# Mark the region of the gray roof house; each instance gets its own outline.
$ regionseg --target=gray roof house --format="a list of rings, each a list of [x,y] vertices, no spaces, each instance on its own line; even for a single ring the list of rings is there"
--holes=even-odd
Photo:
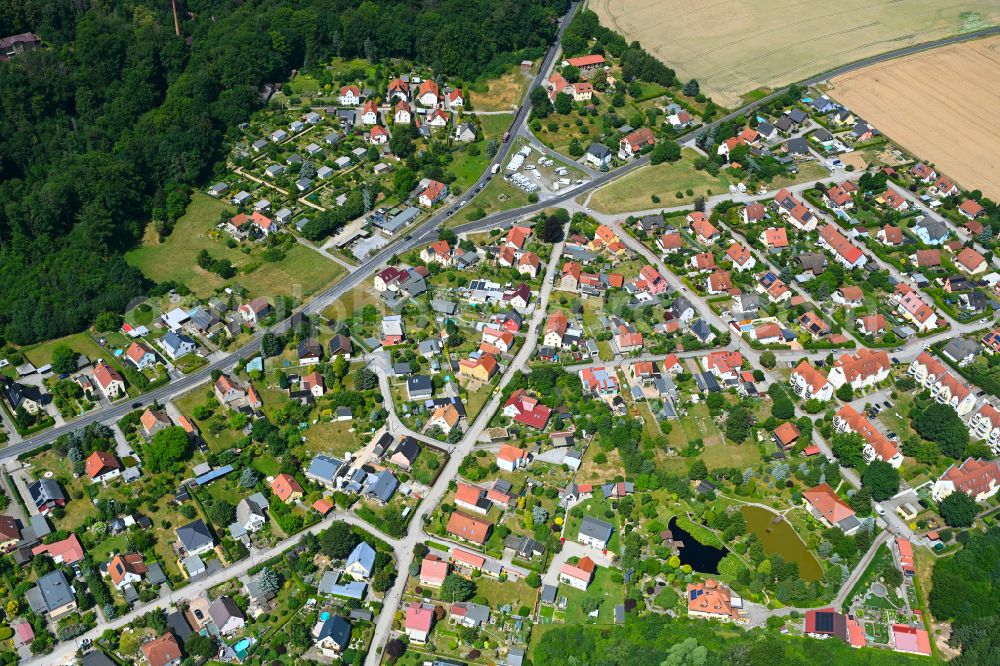
[[[460,602],[452,605],[450,613],[452,620],[464,626],[472,628],[478,627],[489,623],[491,613],[490,607],[483,605],[470,602]]]
[[[344,568],[344,572],[356,580],[364,580],[370,578],[374,572],[376,556],[376,552],[370,545],[362,540],[352,551],[345,562]]]
[[[943,347],[942,352],[945,356],[961,366],[968,364],[977,355],[981,352],[983,348],[978,342],[961,337],[954,337]]]
[[[45,513],[55,507],[64,505],[66,500],[64,495],[57,481],[50,479],[42,478],[28,485],[29,494],[35,506],[41,513]]]
[[[613,531],[613,525],[605,521],[588,516],[585,516],[581,523],[577,540],[584,545],[590,545],[599,549],[604,549],[611,538]]]
[[[365,489],[365,495],[371,499],[383,504],[387,503],[395,492],[399,485],[399,481],[390,470],[386,469],[376,475],[369,476],[369,481]]]
[[[167,356],[174,360],[194,352],[197,348],[197,343],[190,337],[184,334],[178,334],[172,331],[168,331],[163,337],[160,342]]]
[[[265,511],[269,506],[267,499],[260,493],[255,493],[249,497],[242,499],[238,504],[236,508],[236,522],[248,532],[254,532],[260,529],[266,521],[266,516]]]
[[[433,396],[433,384],[430,377],[426,375],[415,375],[407,378],[406,382],[408,399],[414,401],[428,399]]]
[[[76,609],[75,592],[62,570],[55,570],[39,578],[36,587],[30,589],[26,595],[29,604],[36,613],[48,613],[52,618],[56,618],[66,613],[71,612]]]
[[[317,647],[324,655],[329,656],[329,652],[340,653],[349,648],[352,626],[341,617],[336,615],[331,615],[324,620],[320,620],[314,627],[312,634],[317,643]]]
[[[331,488],[335,486],[336,479],[343,470],[343,464],[340,460],[323,454],[319,454],[314,457],[305,473],[307,477],[321,484]]]
[[[209,606],[208,611],[209,615],[221,634],[226,635],[230,635],[245,626],[245,617],[242,611],[233,599],[227,596],[222,596]]]
[[[199,519],[176,529],[178,539],[186,552],[189,554],[199,554],[207,552],[213,549],[214,545],[214,539],[210,530],[203,520]]]

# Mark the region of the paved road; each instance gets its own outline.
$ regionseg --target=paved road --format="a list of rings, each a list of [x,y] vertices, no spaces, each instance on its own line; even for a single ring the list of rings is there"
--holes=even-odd
[[[18,455],[55,440],[61,435],[93,422],[114,422],[133,409],[155,402],[164,403],[208,380],[214,370],[227,370],[240,359],[252,357],[258,353],[263,332],[258,332],[243,348],[214,360],[199,371],[178,379],[133,401],[124,401],[107,408],[89,413],[39,435],[13,444],[4,450],[0,463],[5,463]],[[423,244],[437,236],[437,230],[459,207],[454,204],[419,224],[412,233],[367,259],[341,281],[322,292],[297,311],[309,314],[321,312],[338,298],[365,280],[391,257]],[[611,173],[600,175],[589,182],[564,191],[557,196],[519,209],[499,213],[456,227],[456,233],[471,233],[504,226],[550,206],[570,202],[581,193],[595,189],[649,163],[646,155]],[[417,515],[421,519],[441,500],[449,480],[455,476],[462,458],[471,448],[499,405],[496,395],[482,411],[456,449],[428,497],[421,504]],[[801,82],[808,85],[873,64],[942,46],[1000,33],[1000,26],[913,46],[839,67]],[[385,600],[385,610],[380,614],[372,649],[365,663],[372,666],[379,664],[380,657],[373,648],[382,645],[387,637],[405,578],[401,575]],[[501,386],[506,385],[514,371],[519,371],[530,356],[551,287],[547,278],[540,306],[532,320],[528,340],[501,380]],[[677,139],[681,144],[713,126],[745,114],[781,95],[779,91],[740,108]],[[241,574],[251,565],[243,561],[183,590],[184,598],[200,589]],[[574,2],[561,22],[556,44],[548,52],[529,90],[543,81],[554,61],[559,39],[578,5]],[[170,603],[162,598],[85,635],[92,638],[105,629],[121,627],[136,615]],[[63,642],[52,654],[32,659],[29,663],[61,663],[75,651],[75,645]],[[408,558],[419,535],[419,530],[411,530],[412,535],[396,543],[401,559]],[[511,134],[520,133],[531,109],[526,99],[517,112]],[[502,145],[490,166],[503,163],[511,152],[512,141]],[[698,299],[693,299],[702,315],[718,325],[722,321]],[[290,321],[286,318],[271,328],[276,333],[287,331]],[[301,535],[275,545],[275,555],[296,541]],[[473,191],[487,183],[491,176],[488,169],[473,186]],[[352,516],[337,514],[337,518],[354,522],[358,520]],[[550,276],[558,256],[555,252],[548,268]],[[678,282],[668,270],[662,272],[669,281]],[[327,520],[309,530],[325,528]],[[752,358],[759,356],[751,350],[746,354]]]

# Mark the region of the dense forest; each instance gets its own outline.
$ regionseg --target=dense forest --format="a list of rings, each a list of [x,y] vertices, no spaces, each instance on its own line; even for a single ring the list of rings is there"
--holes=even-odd
[[[963,652],[951,662],[957,666],[974,666],[1000,663],[1000,565],[1000,527],[992,527],[984,533],[974,532],[960,533],[960,540],[966,542],[962,550],[952,557],[937,561],[933,569],[930,609],[936,620],[952,622],[951,644]]]
[[[181,36],[175,36],[169,1],[157,0],[21,0],[0,3],[0,35],[34,30],[45,47],[0,66],[0,337],[22,345],[84,329],[102,310],[120,311],[150,287],[139,272],[125,264],[122,253],[139,241],[151,219],[165,232],[184,211],[192,187],[198,187],[224,151],[226,133],[259,107],[261,84],[285,80],[293,68],[311,68],[331,57],[412,58],[446,75],[470,78],[497,69],[513,52],[550,43],[568,0],[276,0],[194,0],[178,2]]]

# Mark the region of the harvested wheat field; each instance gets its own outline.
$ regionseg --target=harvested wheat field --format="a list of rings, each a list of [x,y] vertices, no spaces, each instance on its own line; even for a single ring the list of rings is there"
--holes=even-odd
[[[833,79],[829,94],[874,125],[882,132],[918,157],[930,162],[964,188],[981,190],[993,199],[1000,199],[1000,36],[941,48],[868,68]]]
[[[679,79],[697,78],[703,92],[724,106],[735,107],[745,93],[764,87],[779,87],[866,57],[1000,23],[1000,4],[993,0],[842,0],[833,3],[819,0],[711,0],[695,3],[684,0],[591,0],[589,7],[599,15],[602,24],[624,34],[630,40],[636,39],[678,73]]]

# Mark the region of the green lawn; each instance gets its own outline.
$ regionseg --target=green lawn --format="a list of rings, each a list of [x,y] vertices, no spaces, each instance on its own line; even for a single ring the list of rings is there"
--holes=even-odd
[[[509,71],[500,77],[482,82],[475,82],[468,86],[470,99],[474,109],[481,111],[507,111],[521,104],[525,96],[532,77],[531,73],[522,72],[518,66],[512,66]]]
[[[707,405],[703,402],[689,407],[688,414],[672,422],[672,429],[667,438],[669,443],[675,450],[682,451],[686,449],[690,441],[700,438],[705,446],[700,455],[709,469],[734,466],[740,467],[759,462],[760,458],[758,450],[750,441],[737,445],[726,442],[722,432],[709,413]]]
[[[199,420],[194,417],[193,412],[194,408],[206,402],[212,390],[207,385],[203,385],[173,400],[174,406],[195,423],[210,450],[217,453],[229,449],[244,437],[241,432],[232,430],[227,427],[221,430],[218,435],[213,435],[209,429],[209,423],[212,419],[227,418],[229,414],[221,407],[216,407],[215,414],[208,420]]]
[[[253,298],[261,295],[271,298],[280,294],[305,298],[330,283],[346,272],[342,266],[303,246],[297,245],[286,252],[285,258],[277,262],[264,262],[258,258],[258,248],[254,247],[249,256],[238,249],[225,246],[226,234],[215,229],[222,212],[234,213],[235,209],[228,204],[201,193],[195,193],[186,214],[178,220],[171,235],[161,242],[156,237],[151,224],[141,247],[127,253],[126,260],[155,282],[176,281],[184,284],[200,297],[207,297],[221,287],[234,283],[243,284]],[[237,276],[228,281],[199,267],[195,259],[202,249],[207,250],[213,258],[228,259],[238,270]],[[242,268],[257,266],[245,274]]]
[[[623,584],[614,582],[612,578],[617,572],[601,567],[596,567],[594,578],[586,592],[560,584],[558,590],[558,597],[565,596],[568,602],[565,618],[566,624],[579,625],[590,623],[597,624],[614,624],[613,610],[616,604],[622,603],[624,596]],[[597,619],[589,618],[583,607],[584,599],[589,597],[601,600]]]
[[[60,345],[66,345],[78,353],[86,356],[94,363],[98,358],[102,358],[114,367],[118,366],[112,353],[100,347],[94,339],[85,332],[81,332],[21,349],[29,361],[37,367],[50,363],[53,350]]]
[[[682,159],[677,162],[645,166],[597,190],[590,200],[591,207],[600,212],[611,214],[653,208],[657,206],[675,206],[692,202],[698,196],[726,192],[731,178],[722,172],[716,178],[704,171],[697,171],[693,165],[698,155],[694,150],[686,149],[682,151]],[[652,195],[657,195],[661,201],[658,205],[651,200]],[[688,189],[693,191],[692,195],[685,194]],[[679,199],[676,195],[677,191],[683,193]]]
[[[323,422],[312,425],[302,433],[306,440],[305,447],[308,451],[315,453],[328,453],[342,459],[345,453],[356,451],[362,443],[357,436],[349,431],[353,426],[353,421],[345,421],[343,422]]]
[[[128,545],[127,537],[124,533],[106,539],[89,551],[89,554],[94,562],[100,563],[109,560],[113,554],[127,551]]]
[[[503,605],[512,605],[515,614],[521,606],[534,607],[536,591],[523,582],[514,582],[510,580],[503,582],[487,576],[483,576],[475,580],[478,594],[489,600],[489,605],[495,609]]]

